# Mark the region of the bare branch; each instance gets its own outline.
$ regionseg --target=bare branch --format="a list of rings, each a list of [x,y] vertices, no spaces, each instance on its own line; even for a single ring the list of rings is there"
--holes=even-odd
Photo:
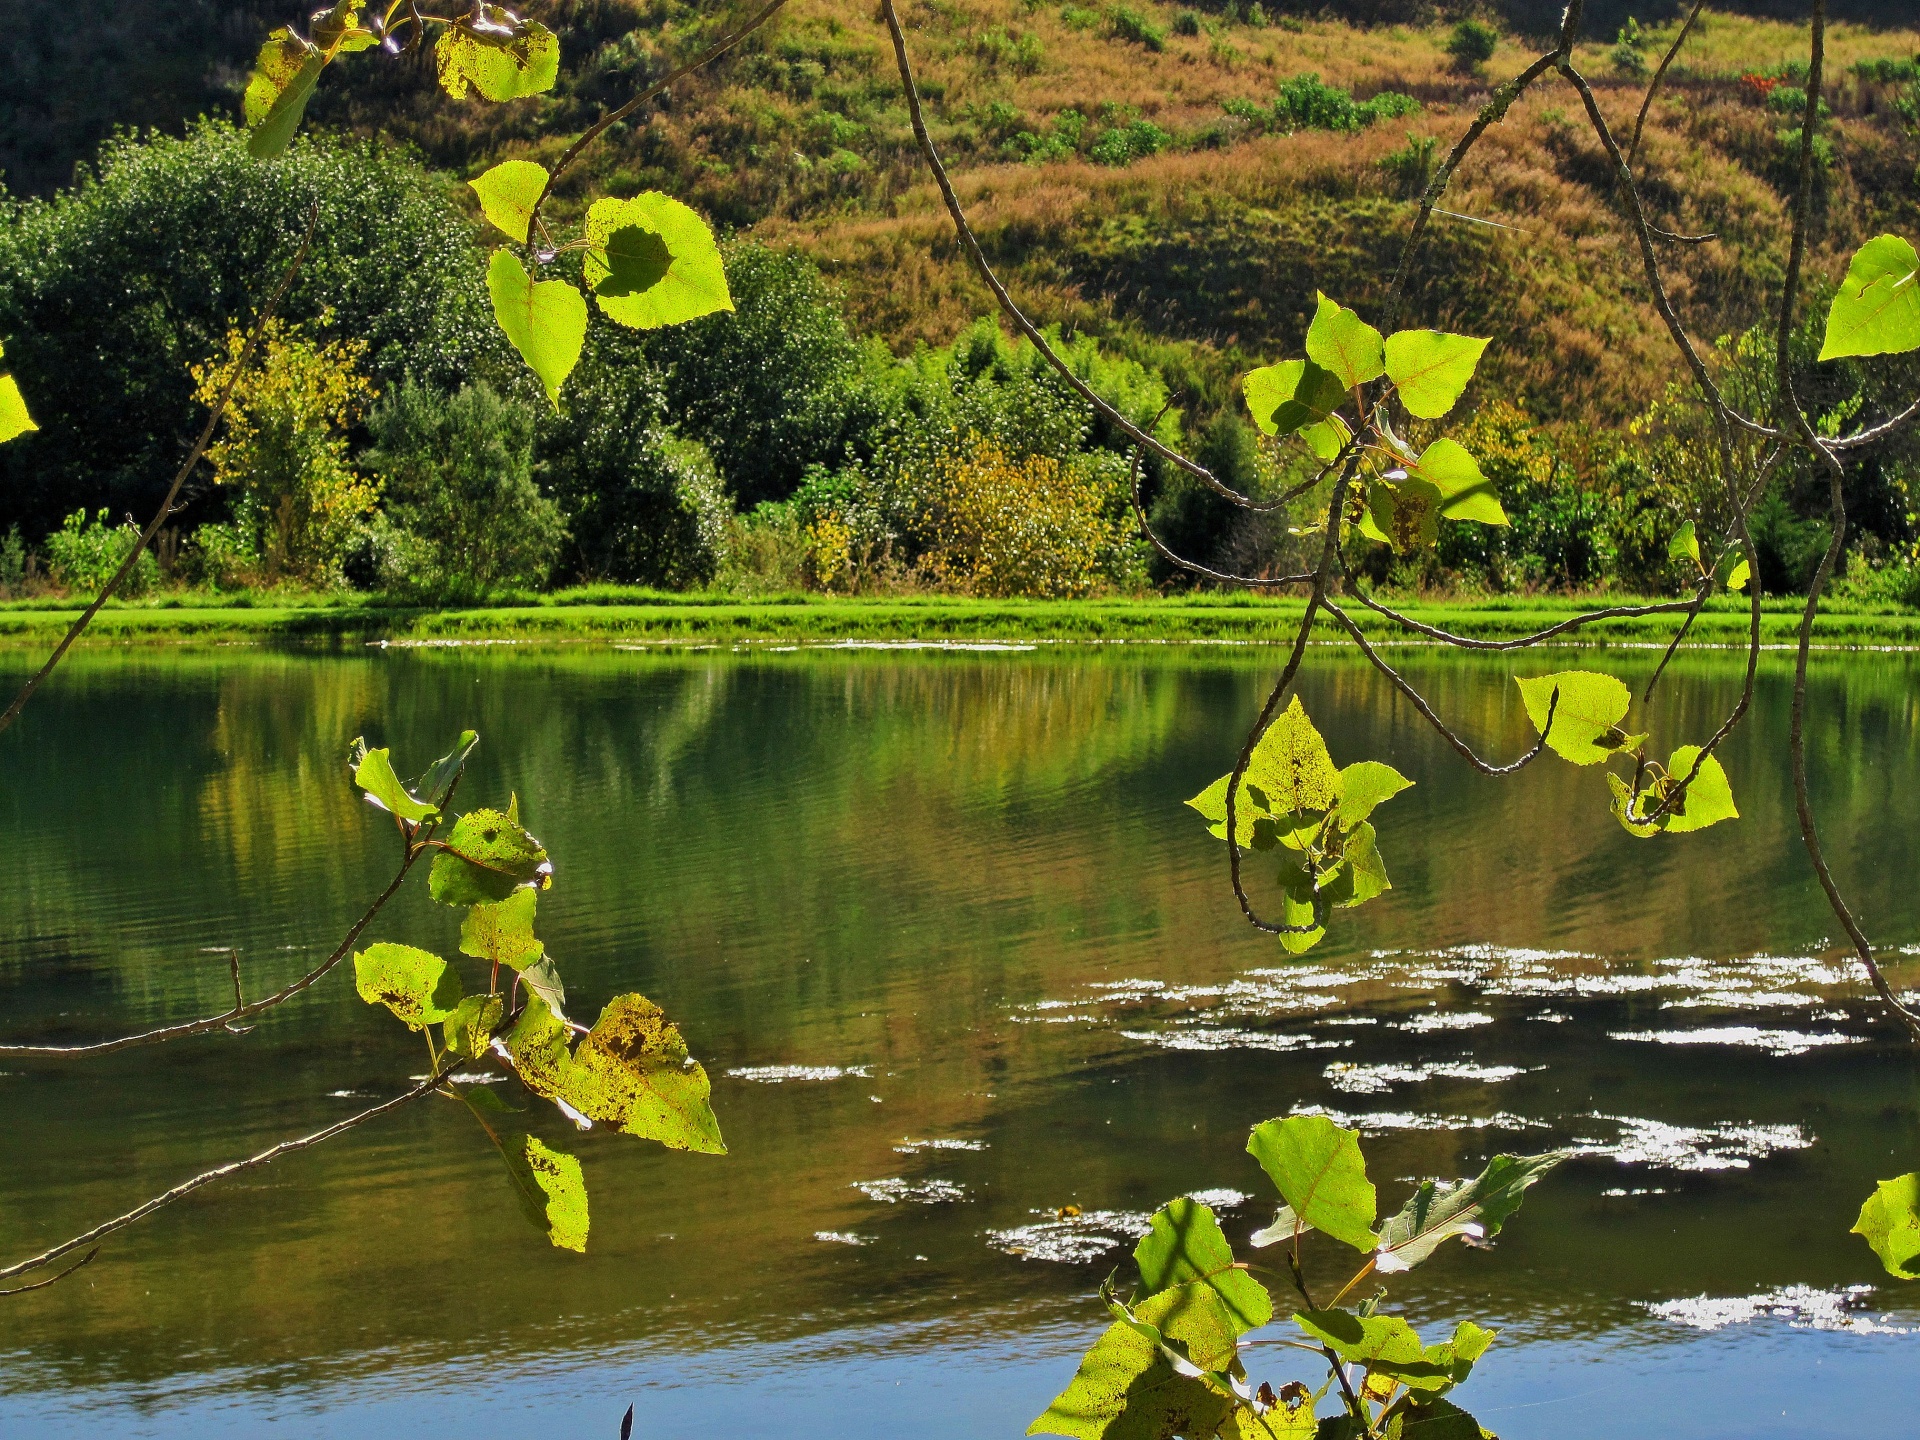
[[[1647,114],[1661,83],[1704,8],[1706,0],[1696,0],[1684,24],[1653,75],[1635,123],[1632,139],[1627,152],[1627,162],[1630,166],[1636,159]]]
[[[1844,437],[1823,442],[1823,448],[1830,450],[1840,450],[1864,446],[1884,438],[1900,426],[1920,414],[1920,399],[1917,399],[1904,410],[1874,426],[1856,432]]]
[[[1312,572],[1276,577],[1240,576],[1217,571],[1181,556],[1163,542],[1153,529],[1143,502],[1141,490],[1141,446],[1135,445],[1130,464],[1130,494],[1132,506],[1142,535],[1159,554],[1173,564],[1191,573],[1222,584],[1242,585],[1252,588],[1272,588],[1309,582],[1315,577]],[[1293,497],[1309,486],[1295,488],[1282,497],[1283,501]]]
[[[1490,777],[1502,777],[1516,773],[1537,758],[1545,748],[1559,697],[1557,686],[1550,697],[1546,724],[1534,746],[1519,759],[1504,766],[1496,766],[1480,758],[1439,716],[1421,694],[1378,654],[1349,615],[1330,598],[1323,598],[1322,604],[1346,630],[1362,653],[1394,686],[1466,762],[1480,773]]]
[[[1408,630],[1463,649],[1494,652],[1525,649],[1562,634],[1605,620],[1687,611],[1691,601],[1667,601],[1642,605],[1606,607],[1574,616],[1526,636],[1503,640],[1486,640],[1463,636],[1426,623],[1392,609],[1361,590],[1350,573],[1347,577],[1350,594],[1367,608],[1391,620]]]
[[[438,1070],[412,1089],[315,1132],[278,1143],[250,1157],[206,1170],[116,1217],[28,1259],[0,1268],[0,1281],[39,1269],[64,1255],[127,1228],[160,1209],[212,1183],[267,1164],[284,1155],[308,1149],[434,1092],[471,1062],[463,1062],[445,1070]]]
[[[1025,315],[994,272],[965,215],[950,178],[930,138],[906,46],[903,28],[892,0],[881,0],[881,13],[890,33],[914,135],[937,185],[963,247],[976,272],[992,292],[1002,312],[1039,353],[1085,401],[1134,442],[1208,485],[1212,490],[1242,506],[1257,508],[1259,503],[1220,482],[1210,471],[1158,440],[1093,391],[1058,354],[1042,331]]]
[[[66,1278],[92,1261],[99,1254],[99,1247],[95,1246],[83,1257],[50,1277],[12,1288],[0,1290],[0,1298],[26,1293],[30,1291],[46,1288]]]
[[[27,681],[0,718],[0,734],[10,727],[40,684],[47,678],[110,597],[119,589],[174,508],[174,504],[188,476],[200,460],[226,410],[234,389],[250,362],[268,323],[308,254],[317,223],[319,208],[316,201],[309,212],[307,232],[294,256],[257,317],[200,434],[177,473],[153,518],[107,584],[68,630],[41,668]]]
[[[529,215],[528,236],[530,241],[539,226],[542,208],[561,178],[589,146],[614,124],[626,118],[687,74],[712,62],[733,48],[772,18],[785,4],[787,0],[770,0],[765,6],[739,27],[693,59],[680,65],[617,108],[604,114],[567,148],[553,168]]]

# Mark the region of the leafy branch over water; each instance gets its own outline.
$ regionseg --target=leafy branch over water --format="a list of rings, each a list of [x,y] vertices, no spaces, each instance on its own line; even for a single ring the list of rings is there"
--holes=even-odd
[[[531,1098],[552,1102],[580,1130],[602,1125],[679,1150],[725,1154],[704,1069],[689,1056],[679,1031],[645,996],[624,993],[608,1001],[591,1029],[568,1018],[562,976],[533,929],[539,894],[552,885],[554,869],[546,851],[520,821],[517,795],[503,811],[482,808],[453,817],[450,803],[478,739],[467,730],[451,750],[412,782],[401,782],[388,750],[354,742],[351,777],[370,805],[390,815],[403,841],[403,860],[397,876],[324,963],[273,995],[213,1017],[86,1046],[5,1046],[9,1054],[55,1058],[92,1055],[219,1030],[282,1003],[313,985],[339,963],[422,857],[430,855],[429,890],[435,900],[464,911],[458,952],[486,970],[470,991],[459,962],[411,945],[382,941],[353,953],[357,993],[424,1037],[430,1070],[410,1089],[326,1127],[199,1173],[104,1223],[0,1270],[0,1282],[30,1274],[128,1227],[199,1189],[319,1144],[435,1093],[461,1100],[497,1149],[522,1210],[556,1247],[584,1253],[590,1228],[588,1192],[579,1159],[531,1134],[522,1115],[486,1085],[459,1085],[489,1069],[515,1076]],[[40,1280],[0,1295],[42,1287]],[[444,840],[436,829],[452,820]]]

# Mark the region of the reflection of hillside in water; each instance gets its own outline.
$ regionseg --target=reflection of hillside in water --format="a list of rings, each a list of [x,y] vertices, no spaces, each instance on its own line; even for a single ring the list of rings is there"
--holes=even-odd
[[[666,1004],[711,1072],[732,1155],[710,1162],[536,1123],[584,1155],[595,1205],[589,1262],[536,1248],[477,1132],[451,1107],[429,1107],[166,1216],[105,1254],[78,1287],[37,1296],[12,1383],[86,1388],[235,1366],[225,1383],[268,1388],[499,1348],[533,1354],[940,1319],[980,1304],[1051,1318],[1123,1256],[1128,1222],[1173,1193],[1210,1190],[1237,1235],[1264,1223],[1264,1180],[1240,1151],[1251,1122],[1315,1106],[1364,1123],[1387,1204],[1404,1190],[1392,1177],[1468,1172],[1495,1149],[1584,1148],[1487,1255],[1450,1254],[1401,1290],[1416,1314],[1494,1311],[1522,1333],[1641,1334],[1651,1304],[1873,1281],[1845,1222],[1892,1152],[1920,1141],[1907,1071],[1822,947],[1829,923],[1794,838],[1784,772],[1786,672],[1766,670],[1752,720],[1726,753],[1744,819],[1683,841],[1632,842],[1611,823],[1599,775],[1549,761],[1499,785],[1474,778],[1366,670],[1316,659],[1303,693],[1338,759],[1385,758],[1419,782],[1378,817],[1393,890],[1296,965],[1243,926],[1225,889],[1222,851],[1180,802],[1225,768],[1273,666],[1271,652],[1161,649],[989,656],[434,652],[329,658],[90,655],[0,758],[0,800],[23,843],[22,903],[0,916],[8,1013],[50,1031],[90,1032],[222,1004],[225,967],[198,946],[240,943],[261,988],[336,936],[388,869],[388,841],[341,781],[341,747],[358,732],[425,759],[465,724],[485,737],[463,803],[520,797],[559,870],[540,925],[583,1008],[635,987]],[[30,1166],[0,1175],[0,1232],[10,1253],[76,1228],[210,1161],[328,1118],[419,1067],[418,1041],[377,1024],[340,983],[248,1036],[129,1057],[94,1070],[0,1076]],[[1882,934],[1914,940],[1915,688],[1907,661],[1823,669],[1815,781],[1835,866]],[[1504,757],[1529,739],[1501,666],[1415,657],[1407,667],[1463,731]],[[1738,669],[1709,656],[1670,679],[1657,721],[1674,744],[1706,732],[1738,689]],[[453,948],[457,919],[414,896],[377,935]]]

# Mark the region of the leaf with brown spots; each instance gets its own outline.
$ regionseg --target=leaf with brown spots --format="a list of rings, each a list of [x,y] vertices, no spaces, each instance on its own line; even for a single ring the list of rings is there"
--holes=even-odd
[[[615,1125],[626,1133],[655,1140],[669,1147],[712,1154],[727,1152],[710,1105],[710,1085],[704,1069],[689,1057],[680,1033],[650,1001],[635,993],[610,1000],[589,1035],[582,1040],[563,1076],[559,1097],[591,1118]]]

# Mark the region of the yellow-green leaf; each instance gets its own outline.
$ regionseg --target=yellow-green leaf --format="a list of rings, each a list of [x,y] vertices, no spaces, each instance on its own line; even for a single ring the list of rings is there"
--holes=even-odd
[[[415,826],[438,814],[436,807],[416,799],[401,782],[391,763],[390,751],[386,748],[363,751],[352,774],[356,784],[364,791],[369,802]]]
[[[1305,360],[1289,360],[1248,372],[1243,378],[1242,389],[1250,413],[1258,429],[1269,435],[1287,435],[1327,417],[1348,398],[1338,379],[1322,367]]]
[[[1831,305],[1820,360],[1911,351],[1920,347],[1920,257],[1909,240],[1885,233],[1866,243],[1852,258],[1847,273]]]
[[[0,444],[25,433],[39,429],[29,413],[23,396],[14,377],[10,374],[0,375]]]
[[[587,1193],[579,1161],[571,1154],[551,1149],[535,1136],[526,1135],[517,1152],[504,1151],[510,1168],[526,1178],[535,1192],[536,1224],[543,1224],[554,1247],[585,1253],[590,1223]]]
[[[1636,805],[1636,797],[1630,785],[1618,774],[1608,772],[1607,778],[1612,797],[1610,808],[1616,819],[1629,834],[1637,838],[1648,838],[1660,832],[1661,824],[1647,822],[1634,818],[1636,811],[1643,815],[1657,799],[1642,796]]]
[[[439,83],[452,98],[463,98],[470,87],[488,100],[502,102],[550,90],[556,81],[560,52],[558,37],[543,25],[522,19],[502,6],[480,3],[475,14],[464,15],[445,30],[435,46]]]
[[[1442,417],[1452,409],[1472,377],[1489,340],[1429,330],[1395,332],[1384,341],[1384,366],[1409,414],[1430,420]]]
[[[256,159],[272,158],[287,149],[327,61],[326,53],[283,27],[271,33],[259,52],[243,97],[243,116],[249,129],[248,152]]]
[[[526,243],[532,213],[544,191],[550,177],[545,167],[531,161],[509,160],[497,164],[469,183],[477,195],[486,219],[517,242]]]
[[[464,998],[459,974],[439,956],[414,947],[393,943],[378,943],[354,955],[357,992],[365,1002],[384,1005],[414,1030],[449,1019]]]
[[[1376,806],[1390,799],[1415,783],[1390,766],[1378,761],[1358,761],[1339,771],[1338,810],[1342,824],[1351,826],[1365,820]]]
[[[447,1051],[456,1056],[469,1059],[477,1058],[486,1051],[503,1012],[503,1002],[499,995],[469,996],[461,1000],[443,1024],[443,1035]]]
[[[1396,552],[1406,555],[1437,543],[1442,497],[1437,487],[1422,479],[1410,477],[1395,484],[1375,482],[1369,491],[1369,514],[1375,526],[1386,536]]]
[[[496,317],[504,332],[541,381],[556,411],[561,387],[577,363],[583,347],[587,321],[587,307],[583,296],[572,285],[560,280],[533,282],[519,258],[507,249],[497,250],[488,269],[488,286]]]
[[[1267,808],[1277,815],[1301,812],[1325,812],[1339,799],[1341,779],[1324,742],[1296,695],[1262,735],[1251,756],[1244,779],[1264,792]]]
[[[1736,592],[1744,591],[1750,578],[1749,562],[1742,557],[1730,571],[1725,582],[1727,590]]]
[[[604,313],[617,322],[639,328],[657,328],[733,308],[718,247],[706,223],[689,207],[659,192],[647,192],[628,200],[604,199],[595,202],[588,212],[586,235],[589,244],[584,263],[584,279]]]
[[[1626,685],[1614,677],[1594,672],[1567,671],[1536,677],[1514,677],[1535,730],[1546,733],[1548,747],[1572,763],[1583,765],[1599,763],[1624,749],[1630,749],[1646,737],[1628,735],[1619,728],[1632,699]],[[1554,712],[1550,731],[1547,727],[1550,704]],[[1558,691],[1557,705],[1551,699]]]
[[[1665,828],[1671,833],[1682,833],[1700,830],[1725,820],[1739,817],[1727,776],[1718,759],[1710,754],[1699,760],[1699,772],[1693,774],[1696,759],[1701,756],[1701,746],[1681,746],[1672,753],[1667,764],[1667,784],[1675,786],[1689,775],[1693,775],[1680,802],[1665,817]]]
[[[1379,332],[1323,293],[1317,293],[1317,309],[1307,333],[1305,346],[1308,358],[1335,376],[1345,390],[1380,377],[1386,370],[1384,343]]]
[[[1189,1197],[1179,1197],[1160,1209],[1151,1219],[1148,1231],[1138,1242],[1133,1253],[1141,1275],[1142,1294],[1151,1295],[1191,1282],[1203,1283],[1215,1290],[1232,1320],[1235,1333],[1242,1333],[1268,1324],[1274,1312],[1268,1291],[1245,1270],[1236,1268],[1232,1251],[1211,1208]]]
[[[719,1155],[727,1152],[709,1102],[710,1084],[703,1068],[689,1057],[680,1033],[651,1002],[635,993],[610,1000],[589,1035],[580,1042],[561,1080],[560,1097],[590,1118],[612,1124],[627,1133],[657,1141],[671,1148]]]
[[[1375,1246],[1376,1192],[1366,1173],[1356,1131],[1341,1128],[1325,1116],[1294,1116],[1265,1122],[1252,1130],[1247,1149],[1269,1176],[1285,1201],[1302,1223],[1367,1253]]]
[[[544,944],[532,934],[538,893],[532,886],[515,889],[504,901],[474,904],[463,921],[460,948],[463,953],[522,971],[543,956]]]
[[[1865,1239],[1891,1275],[1906,1280],[1920,1279],[1920,1173],[1911,1173],[1881,1182],[1862,1207],[1851,1233],[1859,1234]]]
[[[505,1041],[509,1057],[524,1085],[541,1098],[552,1099],[559,1095],[571,1063],[568,1028],[538,997],[530,997]]]
[[[1442,518],[1506,526],[1509,522],[1492,483],[1483,473],[1471,453],[1452,439],[1441,438],[1431,443],[1411,467],[1418,476],[1434,485],[1442,499],[1440,514]]]
[[[1690,519],[1682,524],[1670,540],[1667,553],[1670,559],[1691,559],[1697,570],[1701,565],[1701,555],[1694,521]]]

